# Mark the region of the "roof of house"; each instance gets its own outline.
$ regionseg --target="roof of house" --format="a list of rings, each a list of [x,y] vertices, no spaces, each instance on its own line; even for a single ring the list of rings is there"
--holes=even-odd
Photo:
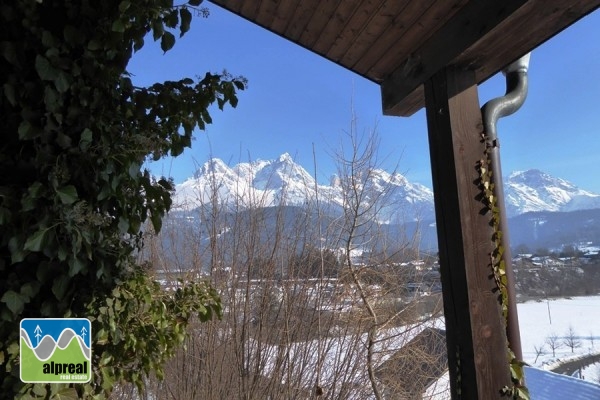
[[[441,377],[448,368],[446,349],[445,331],[440,329],[428,327],[415,336],[411,341],[397,351],[376,369],[376,375],[391,394],[403,398],[420,398],[427,388]]]
[[[600,385],[584,380],[531,367],[525,367],[525,382],[530,394],[531,399],[574,400],[572,399],[583,400],[595,400],[600,399]]]

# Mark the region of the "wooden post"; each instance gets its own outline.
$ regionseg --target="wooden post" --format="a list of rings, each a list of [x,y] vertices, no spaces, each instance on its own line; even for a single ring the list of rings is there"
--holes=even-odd
[[[425,85],[426,106],[439,250],[440,268],[443,292],[448,358],[452,399],[475,399],[488,400],[501,398],[501,389],[511,384],[505,325],[501,312],[498,293],[494,279],[490,256],[493,250],[491,217],[481,200],[481,192],[478,186],[479,173],[478,163],[484,156],[485,147],[481,140],[482,122],[474,72],[447,67],[435,74]]]

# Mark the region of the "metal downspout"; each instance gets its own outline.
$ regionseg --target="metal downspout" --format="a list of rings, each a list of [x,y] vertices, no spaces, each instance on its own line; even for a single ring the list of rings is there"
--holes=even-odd
[[[526,99],[528,87],[528,78],[527,74],[530,55],[529,53],[507,67],[503,72],[506,76],[506,94],[502,97],[496,98],[489,101],[481,108],[483,120],[485,137],[489,152],[490,166],[492,173],[491,180],[494,185],[493,191],[496,198],[496,202],[499,212],[499,228],[502,233],[501,242],[504,251],[503,258],[505,263],[507,283],[508,310],[507,325],[507,336],[510,347],[518,360],[523,360],[516,301],[514,271],[513,271],[503,190],[502,176],[500,160],[499,145],[496,126],[499,119],[512,114],[520,108]]]

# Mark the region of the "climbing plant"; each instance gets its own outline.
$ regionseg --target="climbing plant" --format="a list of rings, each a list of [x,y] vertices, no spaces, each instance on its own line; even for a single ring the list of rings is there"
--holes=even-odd
[[[493,173],[490,168],[491,160],[490,162],[489,153],[491,144],[487,143],[485,135],[482,139],[486,142],[486,149],[483,157],[478,163],[479,179],[479,183],[482,194],[481,199],[491,214],[491,221],[490,223],[493,228],[493,234],[491,239],[494,244],[494,249],[490,255],[490,264],[499,294],[498,296],[505,327],[506,327],[508,315],[508,305],[509,299],[507,286],[506,265],[504,257],[504,250],[502,242],[502,237],[503,233],[500,227],[500,213],[497,203],[493,180]],[[507,342],[507,356],[510,369],[512,386],[505,386],[502,390],[502,394],[516,400],[530,400],[528,389],[524,384],[524,363],[516,358],[514,353]]]
[[[176,4],[171,0],[83,0],[79,1],[17,0],[0,4],[0,122],[2,133],[0,144],[0,277],[0,386],[4,392],[44,398],[102,396],[110,392],[113,382],[128,381],[140,384],[144,373],[161,371],[160,366],[184,338],[186,324],[194,314],[204,319],[221,314],[218,295],[203,283],[191,284],[168,296],[152,283],[145,270],[136,264],[134,255],[142,246],[146,221],[158,232],[164,216],[171,206],[172,180],[154,177],[142,166],[149,157],[156,160],[166,155],[179,156],[191,143],[193,131],[210,123],[209,106],[237,106],[236,92],[245,88],[245,80],[223,74],[206,73],[203,77],[158,83],[148,87],[135,87],[126,69],[133,54],[144,46],[144,40],[157,40],[165,53],[188,31],[194,15],[207,15],[199,0]],[[89,317],[93,322],[94,378],[88,386],[44,385],[24,385],[18,378],[19,319],[30,317]]]

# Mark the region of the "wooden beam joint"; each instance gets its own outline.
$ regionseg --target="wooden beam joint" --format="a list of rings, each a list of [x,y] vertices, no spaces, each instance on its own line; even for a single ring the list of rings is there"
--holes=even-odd
[[[410,55],[381,85],[383,111],[384,115],[399,115],[394,112],[395,107],[435,73],[447,65],[451,65],[453,60],[525,4],[528,0],[508,0],[504,1],[490,0],[471,1],[456,14],[452,19],[436,32],[422,45],[418,51]]]

